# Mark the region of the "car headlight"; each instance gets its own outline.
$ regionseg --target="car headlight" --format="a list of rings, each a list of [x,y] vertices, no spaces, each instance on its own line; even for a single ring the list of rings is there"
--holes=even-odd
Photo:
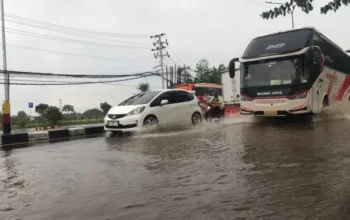
[[[303,99],[307,97],[308,91],[303,91],[305,92],[294,94],[296,95],[289,96],[288,99],[292,100]]]
[[[141,106],[143,107],[139,107],[133,110],[127,114],[128,116],[142,113],[144,111],[145,107],[146,106]]]

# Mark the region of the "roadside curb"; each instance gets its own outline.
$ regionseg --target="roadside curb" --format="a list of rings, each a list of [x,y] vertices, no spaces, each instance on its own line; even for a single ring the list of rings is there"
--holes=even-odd
[[[11,148],[15,145],[23,145],[35,142],[46,141],[54,141],[62,139],[68,139],[72,137],[84,136],[105,133],[104,126],[91,126],[89,127],[79,127],[62,129],[43,131],[38,131],[22,133],[16,133],[8,135],[1,135],[1,145],[2,149]]]

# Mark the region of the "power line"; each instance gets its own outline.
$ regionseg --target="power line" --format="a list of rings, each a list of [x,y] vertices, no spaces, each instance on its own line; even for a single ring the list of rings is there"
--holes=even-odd
[[[29,82],[46,83],[65,83],[69,81],[58,81],[42,80],[33,80],[17,79],[13,79],[15,80],[11,80],[11,82]],[[100,83],[115,85],[115,86],[119,86],[134,87],[138,85],[133,85],[119,84],[115,84],[110,82],[106,82],[104,81]],[[139,79],[140,78],[136,78],[134,79],[130,79],[124,81]]]
[[[292,5],[292,9],[290,10],[291,14],[292,24],[292,29],[294,29],[294,12],[296,5]],[[275,2],[267,1],[264,3],[268,4],[283,5],[286,3]]]
[[[265,6],[263,7],[269,8],[262,2],[257,2],[253,0],[247,0],[248,2],[261,6]]]
[[[177,54],[171,47],[169,47],[172,52],[178,59],[182,65],[186,65],[185,64]],[[170,57],[170,59],[171,59],[171,58]],[[173,61],[174,61],[174,60],[173,59]]]
[[[105,36],[115,37],[124,38],[145,38],[151,36],[148,34],[126,34],[118,33],[104,32],[92,30],[83,29],[70,27],[69,26],[59,25],[47,22],[45,22],[33,19],[23,17],[15,15],[5,13],[5,16],[8,17],[34,23],[44,25],[51,27],[54,27],[62,29],[69,29],[69,30],[78,32],[83,33],[87,33],[91,35],[100,36],[104,35]]]
[[[24,83],[10,82],[9,85],[23,85],[48,86],[54,86],[71,85],[78,85],[95,84],[108,83],[115,82],[128,81],[143,78],[143,76],[139,76],[137,77],[136,77],[128,79],[114,80],[96,81],[79,82],[61,83]],[[7,84],[5,85],[9,84],[2,81],[0,84]],[[17,81],[19,81],[18,79]]]
[[[176,64],[180,66],[181,66],[181,63],[179,63],[173,59],[171,58],[173,57],[167,57],[167,60],[166,61],[170,62],[167,64],[171,63],[169,64]],[[183,63],[183,65],[184,65],[184,64]]]
[[[159,73],[147,71],[148,72],[145,72],[130,74],[107,75],[99,74],[100,75],[92,74],[63,74],[51,73],[37,72],[23,71],[19,71],[7,70],[7,74],[8,73],[12,75],[14,74],[17,75],[23,75],[42,76],[58,76],[62,77],[81,78],[118,78],[127,77],[138,76],[142,77],[155,75],[159,75]],[[1,74],[4,74],[4,71],[0,71]]]
[[[37,25],[33,24],[29,24],[22,22],[13,20],[9,20],[7,19],[4,21],[11,23],[32,27],[41,29],[46,30],[52,31],[60,33],[68,34],[85,37],[94,39],[107,41],[121,43],[135,45],[143,46],[147,46],[149,45],[129,42],[116,40],[103,38],[93,36],[89,36],[85,34],[82,34],[69,31],[65,30],[59,30],[49,27],[44,27]]]
[[[41,85],[43,83],[52,83],[53,85],[57,85],[54,83],[67,83],[67,81],[59,81],[41,80],[31,80],[19,79],[15,79],[10,81],[13,83],[22,82],[35,82]],[[113,82],[105,81],[95,82],[98,83],[107,84],[117,86],[134,87],[138,86],[136,85],[132,85],[120,84],[116,84]],[[122,81],[127,81],[132,80],[139,79],[139,77],[136,78],[124,80]],[[29,83],[21,83],[26,85]],[[71,85],[73,84],[68,84]],[[142,76],[141,78],[143,78]]]
[[[6,28],[6,32],[8,33],[12,33],[17,34],[28,36],[41,38],[50,40],[54,40],[64,42],[75,43],[89,45],[98,46],[111,47],[115,47],[125,49],[131,49],[146,50],[150,48],[144,47],[128,46],[124,45],[110,44],[99,43],[90,41],[85,41],[67,38],[58,37],[54,36],[47,35],[34,33],[35,32],[24,31],[16,29],[10,28]],[[13,31],[8,31],[8,30],[12,30]]]
[[[73,53],[58,51],[53,50],[49,50],[37,48],[23,46],[11,44],[6,44],[6,46],[9,46],[14,47],[27,49],[31,50],[35,50],[39,51],[46,52],[54,53],[67,55],[76,56],[82,57],[91,58],[114,60],[123,60],[134,61],[151,62],[158,62],[156,61],[147,60],[143,60],[125,59],[109,57],[105,57],[97,56],[82,54]]]

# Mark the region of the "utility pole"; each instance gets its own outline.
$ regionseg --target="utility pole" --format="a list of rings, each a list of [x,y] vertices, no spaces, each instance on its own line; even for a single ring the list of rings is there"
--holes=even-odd
[[[167,51],[165,55],[163,52],[163,51],[166,47],[165,48],[164,44],[169,45],[167,40],[163,41],[162,42],[162,37],[166,35],[163,33],[149,37],[152,39],[153,38],[157,39],[154,43],[153,41],[153,46],[155,46],[155,49],[152,49],[152,51],[157,51],[154,55],[154,56],[157,60],[158,56],[160,59],[161,72],[162,84],[162,89],[166,88],[165,87],[165,83],[164,68],[164,64],[163,60],[164,56],[166,56],[170,57],[169,53]]]
[[[9,93],[10,79],[9,74],[7,71],[6,43],[5,30],[4,6],[4,0],[1,0],[1,14],[2,22],[1,20],[2,30],[2,40],[3,60],[3,66],[4,82],[5,96],[5,100],[2,105],[2,118],[3,134],[8,135],[6,134],[11,134],[11,116],[10,97]]]
[[[174,65],[173,76],[174,76],[173,81],[174,85],[177,84],[177,68],[176,64]]]
[[[294,13],[295,5],[292,5],[291,15],[292,21],[292,29],[294,29]],[[264,3],[271,4],[284,5],[284,3],[274,2],[270,2],[272,1],[268,2],[267,1]]]
[[[59,99],[59,104],[61,112],[62,110],[62,99]]]
[[[169,80],[168,77],[169,79],[168,75],[169,77],[168,66],[166,66],[166,77],[165,75],[166,81],[166,88],[169,89],[169,82],[168,84]]]
[[[173,66],[170,66],[170,68],[169,72],[170,70],[169,75],[169,87],[172,87],[174,85],[173,74],[173,70],[174,70]]]

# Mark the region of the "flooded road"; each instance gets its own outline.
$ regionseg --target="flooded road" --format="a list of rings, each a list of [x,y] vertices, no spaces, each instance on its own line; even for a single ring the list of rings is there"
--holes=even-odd
[[[318,118],[312,120],[303,120],[295,122],[256,121],[241,119],[221,124],[215,123],[203,125],[195,129],[172,132],[166,132],[127,137],[103,137],[40,145],[0,153],[0,219],[47,220],[94,220],[145,219],[149,220],[184,219],[270,219],[350,219],[350,121],[346,118],[334,120]]]

